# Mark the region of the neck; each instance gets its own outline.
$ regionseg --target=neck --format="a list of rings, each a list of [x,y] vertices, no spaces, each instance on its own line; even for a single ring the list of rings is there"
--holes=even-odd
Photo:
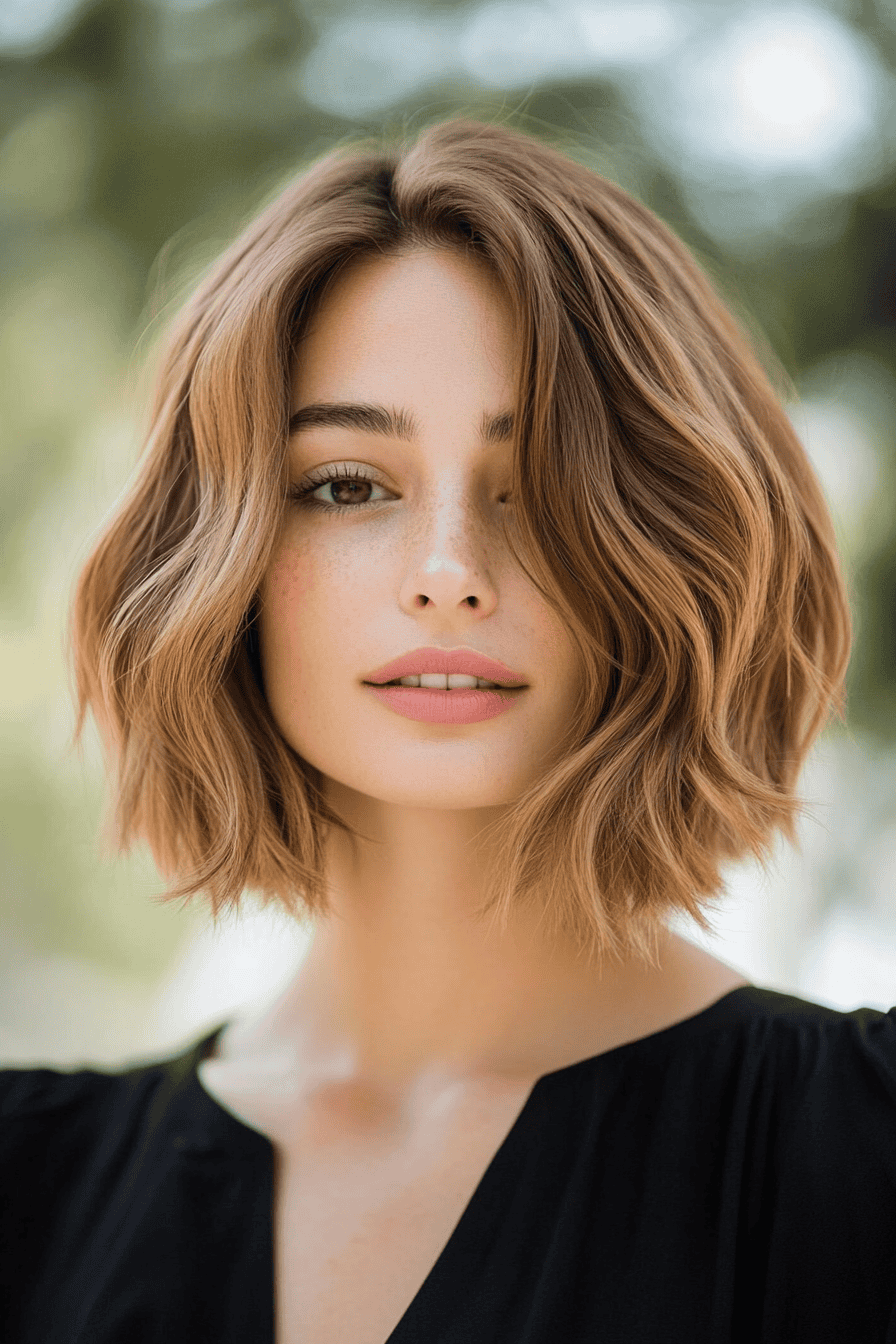
[[[310,1073],[400,1088],[440,1072],[533,1076],[650,1031],[674,1017],[677,1003],[687,1004],[695,976],[695,958],[714,961],[664,928],[658,933],[656,965],[638,959],[587,961],[571,945],[547,942],[537,903],[514,914],[504,930],[476,916],[486,891],[487,855],[476,849],[475,835],[490,817],[483,811],[389,808],[387,824],[358,810],[347,819],[371,841],[354,842],[336,830],[328,841],[325,864],[332,911],[318,926],[296,975],[262,1019],[263,1031],[252,1028],[253,1039],[294,1048]]]

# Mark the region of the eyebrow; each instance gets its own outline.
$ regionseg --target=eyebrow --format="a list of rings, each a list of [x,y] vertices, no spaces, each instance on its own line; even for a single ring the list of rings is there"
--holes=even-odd
[[[342,402],[323,402],[306,405],[291,415],[289,422],[289,437],[309,427],[345,427],[411,442],[419,435],[419,423],[407,411],[373,404]],[[513,437],[515,417],[513,411],[504,411],[494,415],[484,414],[480,423],[480,436],[484,443],[493,444],[505,442]]]

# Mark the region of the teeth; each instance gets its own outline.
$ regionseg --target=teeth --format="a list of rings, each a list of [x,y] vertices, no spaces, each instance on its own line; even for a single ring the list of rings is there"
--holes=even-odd
[[[463,674],[419,674],[421,675],[404,677],[395,682],[388,684],[399,684],[403,686],[438,689],[465,688],[498,689],[498,683]]]

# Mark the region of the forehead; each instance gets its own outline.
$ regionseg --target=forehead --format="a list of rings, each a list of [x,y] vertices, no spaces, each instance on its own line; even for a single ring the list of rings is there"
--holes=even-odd
[[[405,405],[410,395],[448,395],[446,388],[504,404],[511,399],[519,360],[510,305],[502,289],[483,262],[446,250],[426,250],[395,257],[365,257],[345,267],[325,290],[298,343],[292,376],[294,410],[305,401],[378,398],[384,393]]]

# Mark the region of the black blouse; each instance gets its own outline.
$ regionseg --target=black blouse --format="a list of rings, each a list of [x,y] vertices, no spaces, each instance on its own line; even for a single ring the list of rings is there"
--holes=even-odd
[[[386,1344],[896,1344],[896,1009],[840,1011],[753,985],[734,989],[705,1010],[666,1029],[539,1077],[434,1264]],[[195,1071],[226,1023],[176,1056],[120,1070],[9,1069],[0,1072],[0,1332],[4,1344],[274,1344],[272,1205],[273,1146],[206,1092]]]

